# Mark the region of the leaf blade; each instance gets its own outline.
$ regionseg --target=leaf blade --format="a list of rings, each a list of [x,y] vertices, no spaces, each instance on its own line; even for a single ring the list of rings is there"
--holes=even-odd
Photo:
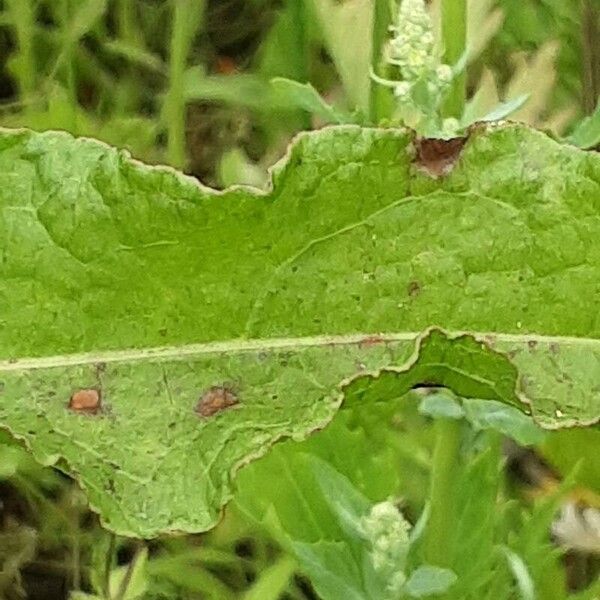
[[[342,403],[384,401],[419,383],[436,382],[469,397],[496,399],[526,409],[528,401],[536,419],[547,428],[594,423],[600,415],[599,396],[594,390],[600,370],[600,332],[595,321],[600,229],[600,162],[596,156],[557,144],[542,134],[520,126],[506,125],[480,129],[471,136],[451,174],[436,180],[419,169],[408,132],[340,126],[300,136],[284,162],[275,167],[269,193],[239,187],[218,194],[169,169],[147,167],[102,144],[57,133],[0,132],[1,361],[0,423],[26,442],[43,464],[54,464],[77,477],[109,526],[122,533],[149,537],[166,530],[204,531],[217,521],[220,507],[230,498],[234,472],[283,437],[302,438],[330,421]],[[69,399],[77,390],[99,389],[103,410],[83,415],[69,407]],[[198,403],[212,389],[210,418],[197,412]],[[221,406],[215,387],[236,400]]]

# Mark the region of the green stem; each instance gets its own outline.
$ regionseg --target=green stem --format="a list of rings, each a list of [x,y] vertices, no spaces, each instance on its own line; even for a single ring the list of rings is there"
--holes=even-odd
[[[117,30],[119,38],[132,47],[145,51],[143,38],[141,30],[137,25],[136,4],[130,0],[119,0],[116,9]],[[140,83],[136,76],[136,70],[133,65],[129,65],[126,71],[123,84],[115,95],[115,102],[117,109],[117,114],[126,114],[137,111],[140,103]]]
[[[167,160],[174,167],[181,168],[185,167],[186,151],[185,125],[186,119],[186,101],[184,91],[184,76],[187,58],[189,53],[196,28],[200,23],[204,10],[204,0],[173,0],[174,13],[170,44],[169,77],[169,87],[166,97],[166,121],[168,138],[167,151]]]
[[[16,70],[16,75],[20,98],[25,104],[25,111],[29,110],[29,103],[34,96],[35,88],[36,64],[33,47],[35,20],[35,9],[32,0],[9,0],[6,5],[14,27],[18,52],[18,66]]]
[[[307,7],[305,0],[288,0],[292,26],[289,29],[291,37],[290,40],[293,45],[293,49],[289,52],[287,68],[289,70],[286,76],[294,80],[304,83],[308,82],[310,77],[310,69]],[[298,124],[301,129],[307,130],[311,128],[311,117],[306,111],[299,111],[298,116]]]
[[[467,0],[442,0],[441,21],[441,30],[444,53],[443,57],[444,63],[453,66],[458,63],[466,50],[467,36]],[[444,108],[444,116],[461,119],[464,109],[466,94],[466,74],[464,71],[453,80]]]
[[[136,26],[136,5],[130,0],[119,0],[117,7],[117,20],[119,35],[125,42],[134,46],[138,46],[140,41],[140,30],[138,26]]]
[[[131,583],[133,575],[137,566],[137,565],[141,558],[145,547],[139,542],[138,542],[136,551],[126,570],[122,580],[121,581],[118,589],[112,600],[124,600],[127,596],[128,589]]]
[[[440,566],[450,566],[452,558],[452,532],[454,527],[456,483],[459,461],[462,425],[461,421],[449,419],[441,419],[435,423],[436,442],[434,450],[430,488],[430,513],[425,542],[425,558],[428,563]]]
[[[104,572],[104,580],[103,582],[104,588],[103,592],[107,600],[112,600],[111,595],[110,582],[116,550],[116,535],[112,533],[108,533],[109,537],[109,546],[105,557]]]
[[[393,18],[390,0],[375,0],[373,14],[371,67],[374,73],[382,77],[386,77],[385,64],[382,58],[382,54],[384,46],[389,37],[389,28]],[[369,112],[370,120],[372,124],[377,124],[383,119],[391,117],[394,105],[393,96],[391,90],[371,80],[370,87]]]
[[[68,110],[64,112],[62,127],[75,135],[78,133],[77,122],[77,110],[78,106],[77,89],[77,79],[74,50],[74,43],[71,38],[70,29],[72,14],[72,9],[71,0],[63,0],[62,5],[62,16],[61,31],[63,43],[61,54],[63,67],[63,71],[66,83],[66,89],[68,97]]]
[[[306,8],[304,0],[288,0],[290,9],[293,27],[290,33],[293,37],[294,41],[294,52],[290,52],[288,67],[290,71],[290,78],[294,79],[303,83],[307,82],[309,77],[309,61],[307,41],[307,23]]]
[[[582,0],[581,9],[583,81],[583,87],[582,96],[584,113],[588,114],[592,114],[595,109],[600,97],[600,48],[597,42],[600,37],[600,8],[595,0]]]

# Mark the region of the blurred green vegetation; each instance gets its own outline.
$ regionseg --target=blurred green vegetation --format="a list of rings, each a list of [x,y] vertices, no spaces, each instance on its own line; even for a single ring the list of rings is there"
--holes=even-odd
[[[295,133],[339,121],[376,124],[390,116],[392,96],[369,79],[369,68],[378,65],[378,48],[371,57],[371,41],[384,42],[389,14],[388,3],[379,2],[373,18],[373,0],[3,0],[0,4],[0,126],[60,129],[129,149],[133,156],[147,162],[171,164],[215,187],[241,183],[265,186],[268,167],[280,157]],[[307,451],[329,461],[372,501],[397,497],[407,518],[415,523],[426,503],[433,439],[430,418],[418,412],[414,401],[377,415],[347,415],[331,430],[302,445],[285,442],[271,456],[242,472],[239,495],[216,530],[199,536],[171,536],[149,541],[118,539],[102,529],[77,485],[57,471],[37,465],[18,444],[0,431],[0,599],[107,598],[293,600],[318,598],[290,552],[290,540],[310,539],[309,516],[298,517],[313,501],[302,496],[295,469],[303,469],[300,455]],[[596,0],[473,0],[470,4],[467,114],[484,115],[500,102],[529,93],[529,99],[513,116],[558,136],[585,135],[587,147],[600,142],[598,118],[591,117],[600,96],[600,6]],[[598,598],[598,556],[552,546],[549,532],[561,499],[574,490],[590,505],[598,500],[600,476],[588,453],[599,444],[599,429],[584,432],[548,435],[539,449],[554,466],[555,476],[511,476],[500,454],[467,461],[460,472],[463,491],[480,500],[469,505],[457,530],[479,571],[461,573],[475,590],[487,589],[490,598],[527,598],[527,582],[514,575],[516,561],[491,561],[492,548],[477,548],[478,537],[467,540],[467,525],[479,521],[528,565],[541,600],[565,597],[567,586],[579,600]],[[473,432],[469,453],[477,454],[490,440]],[[498,484],[488,473],[502,467],[508,476]],[[505,501],[498,513],[491,515],[497,495]],[[439,15],[440,3],[436,0],[429,3],[434,19]],[[522,462],[508,461],[513,470],[523,471]],[[290,84],[272,78],[285,78],[314,87]],[[547,483],[568,477],[563,486]]]

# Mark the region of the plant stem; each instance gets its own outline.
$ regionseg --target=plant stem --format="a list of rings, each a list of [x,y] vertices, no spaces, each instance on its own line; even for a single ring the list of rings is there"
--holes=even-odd
[[[18,67],[16,71],[16,75],[20,98],[24,103],[26,113],[30,109],[29,103],[33,97],[35,90],[36,63],[33,48],[35,17],[35,8],[31,0],[8,0],[7,5],[7,10],[13,23],[18,51]]]
[[[200,23],[204,10],[204,0],[173,0],[173,16],[170,46],[169,77],[169,87],[165,100],[166,104],[165,111],[168,138],[167,149],[167,161],[176,168],[183,168],[185,164],[186,152],[185,124],[186,120],[186,101],[184,93],[184,76],[187,59],[196,28]]]
[[[385,63],[382,59],[382,52],[389,35],[389,26],[392,22],[393,17],[389,0],[375,0],[374,7],[372,32],[371,67],[374,73],[380,76],[384,77],[388,74],[383,72]],[[370,87],[369,110],[369,115],[371,123],[376,125],[383,119],[391,117],[394,105],[393,96],[390,89],[380,85],[371,79]]]
[[[582,96],[584,113],[588,114],[592,114],[595,109],[600,97],[600,49],[597,42],[600,35],[600,9],[597,4],[591,0],[582,0],[581,4],[582,50],[583,55],[582,59],[583,65],[583,91]]]
[[[116,7],[116,18],[118,35],[121,40],[131,47],[137,48],[143,51],[145,50],[141,29],[136,24],[136,13],[137,5],[129,0],[120,0]],[[132,64],[127,69],[123,84],[115,96],[115,102],[117,106],[117,114],[126,114],[129,112],[135,112],[138,110],[140,98],[140,87],[139,82],[136,78],[136,70]]]
[[[116,549],[116,535],[112,533],[109,533],[109,546],[105,557],[104,572],[104,580],[103,582],[104,588],[103,592],[107,599],[107,600],[111,600],[110,579],[114,561]]]
[[[141,558],[144,551],[144,546],[138,541],[134,556],[128,565],[122,580],[121,581],[119,587],[114,596],[113,600],[124,600],[127,596],[128,589],[137,565]]]
[[[467,34],[467,0],[442,0],[441,19],[441,32],[444,51],[443,59],[446,64],[453,66],[458,63],[466,50]],[[456,76],[452,83],[444,108],[444,116],[461,119],[464,109],[466,94],[466,73],[464,72]]]
[[[302,83],[308,82],[310,78],[310,65],[307,8],[305,0],[288,0],[291,21],[289,29],[290,35],[290,43],[289,54],[287,60],[287,71],[284,76]],[[311,128],[311,115],[304,111],[298,111],[297,116],[298,122],[298,126],[302,129],[306,130]]]
[[[129,0],[119,0],[116,13],[119,35],[125,42],[133,46],[138,46],[140,41],[140,30],[138,26],[136,26],[136,5]]]
[[[64,74],[66,82],[66,89],[68,97],[68,108],[63,115],[63,127],[75,135],[78,133],[77,124],[77,110],[78,106],[77,89],[77,78],[74,51],[74,43],[71,37],[70,28],[72,16],[72,5],[71,0],[63,0],[61,7],[62,9],[62,20],[61,25],[62,45],[61,54]]]
[[[430,489],[430,513],[425,542],[425,558],[428,563],[440,566],[449,566],[452,559],[452,532],[454,525],[455,510],[456,476],[458,471],[462,424],[460,420],[446,419],[440,419],[435,424],[436,441],[434,450]]]
[[[307,25],[306,8],[304,0],[288,0],[293,24],[293,30],[289,32],[293,36],[294,52],[290,53],[288,60],[288,66],[291,78],[304,83],[308,81],[309,73],[309,62],[307,40]]]

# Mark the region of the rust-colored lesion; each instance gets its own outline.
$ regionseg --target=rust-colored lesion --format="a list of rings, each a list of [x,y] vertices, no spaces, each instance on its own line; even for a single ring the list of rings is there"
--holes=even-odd
[[[386,341],[384,337],[380,335],[371,335],[365,337],[359,341],[359,348],[366,348],[385,343]]]
[[[205,391],[200,398],[196,406],[195,411],[199,416],[206,418],[210,417],[222,411],[235,405],[239,404],[239,399],[237,394],[231,387],[222,385],[220,386],[212,386]]]
[[[431,177],[436,179],[449,174],[457,163],[461,153],[469,137],[467,136],[448,139],[426,138],[416,138],[414,142],[416,153],[414,161],[418,168],[427,174]]]
[[[86,414],[96,414],[102,410],[102,404],[101,391],[96,388],[84,388],[74,392],[69,399],[68,408],[74,412]]]

